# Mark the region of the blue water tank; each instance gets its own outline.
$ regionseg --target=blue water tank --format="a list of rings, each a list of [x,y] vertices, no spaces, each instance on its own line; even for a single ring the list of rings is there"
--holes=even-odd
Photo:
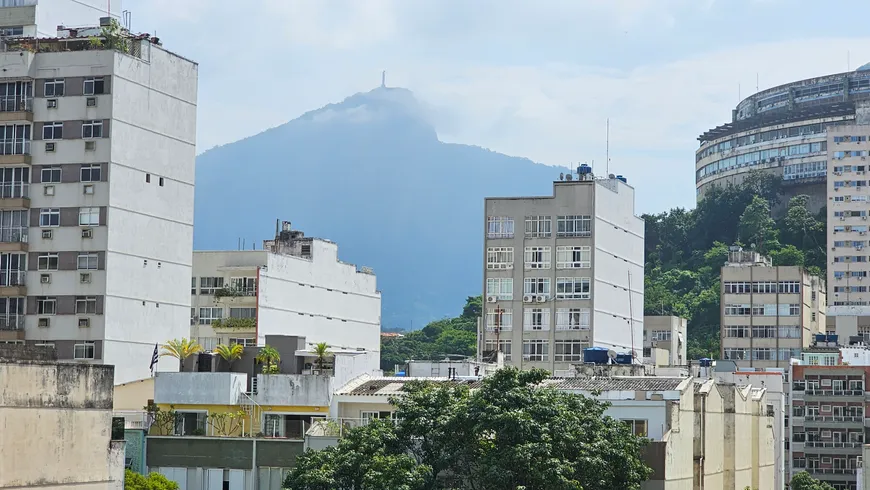
[[[710,358],[702,358],[700,359],[699,360],[699,365],[702,367],[711,367],[712,365],[712,361],[714,361]]]
[[[618,180],[622,181],[622,182],[627,184],[627,180],[624,176],[620,175],[617,175],[616,178]]]
[[[589,165],[585,164],[581,164],[577,169],[578,174],[583,175],[589,174],[592,172],[592,168]]]
[[[838,341],[838,335],[827,335],[827,342],[833,343],[837,343]]]
[[[404,371],[398,371],[400,372],[396,372],[395,375],[397,377],[402,377],[406,376],[406,372]]]
[[[818,342],[826,342],[827,340],[827,335],[823,334],[816,334],[815,337],[815,341]]]
[[[618,353],[616,357],[616,363],[619,364],[632,364],[633,358],[632,354],[630,353]]]
[[[608,351],[607,349],[599,347],[592,347],[584,349],[584,363],[607,364],[609,360]]]

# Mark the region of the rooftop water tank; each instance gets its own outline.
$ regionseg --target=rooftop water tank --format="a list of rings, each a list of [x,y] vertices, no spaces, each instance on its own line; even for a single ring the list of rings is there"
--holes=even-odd
[[[631,353],[618,353],[616,356],[616,364],[625,364],[627,365],[632,364],[633,358],[633,357]]]
[[[712,359],[710,358],[701,358],[700,360],[699,358],[699,363],[700,367],[711,367],[712,363]]]
[[[616,178],[618,180],[622,181],[622,182],[627,184],[627,180],[624,176],[620,175],[617,175]]]
[[[578,174],[583,175],[589,174],[592,172],[592,168],[589,165],[585,164],[581,164],[577,169]]]
[[[584,363],[604,364],[608,364],[609,361],[608,350],[604,348],[598,347],[585,348],[583,352],[584,358]]]
[[[818,342],[823,342],[823,343],[827,341],[827,335],[823,334],[816,334],[815,337],[815,341]]]

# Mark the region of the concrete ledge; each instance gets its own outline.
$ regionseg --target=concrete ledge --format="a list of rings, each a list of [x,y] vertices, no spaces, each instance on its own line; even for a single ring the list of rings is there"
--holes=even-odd
[[[20,154],[16,155],[0,155],[0,165],[18,164],[19,165],[23,164],[30,165],[32,159],[31,155],[23,155]]]
[[[0,112],[0,122],[15,122],[22,121],[33,122],[33,112],[25,111],[11,111],[9,112]]]

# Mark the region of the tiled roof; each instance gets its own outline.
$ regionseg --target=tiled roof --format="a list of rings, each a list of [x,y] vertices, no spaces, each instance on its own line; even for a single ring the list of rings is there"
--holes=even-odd
[[[542,383],[545,387],[568,391],[668,391],[675,390],[687,378],[643,377],[578,377],[576,378],[549,378]],[[336,394],[349,395],[368,395],[389,396],[401,394],[404,384],[414,380],[429,381],[467,386],[473,390],[482,386],[482,380],[450,380],[444,377],[436,378],[385,377],[379,378],[362,377],[352,381],[340,389]]]

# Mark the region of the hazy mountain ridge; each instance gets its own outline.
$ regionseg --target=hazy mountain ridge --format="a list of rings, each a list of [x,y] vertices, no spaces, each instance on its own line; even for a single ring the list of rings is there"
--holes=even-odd
[[[480,294],[482,283],[483,197],[507,195],[549,195],[560,169],[472,146],[442,143],[410,90],[381,87],[311,111],[285,124],[239,141],[206,151],[197,159],[195,249],[236,249],[239,237],[246,239],[248,248],[273,234],[275,218],[287,219],[307,234],[337,241],[342,261],[374,267],[383,296],[383,326],[420,328],[433,319],[457,314],[468,295]]]

